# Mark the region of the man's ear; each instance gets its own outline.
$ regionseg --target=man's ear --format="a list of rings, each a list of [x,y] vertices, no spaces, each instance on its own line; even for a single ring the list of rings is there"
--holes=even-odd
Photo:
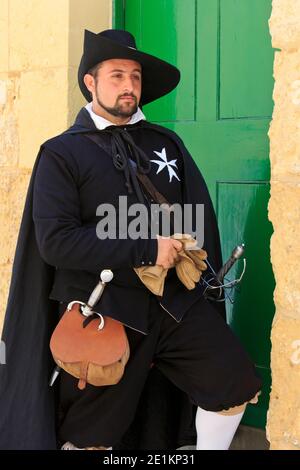
[[[91,93],[95,91],[95,81],[92,75],[88,74],[85,74],[83,79],[84,81],[84,83],[87,88]]]

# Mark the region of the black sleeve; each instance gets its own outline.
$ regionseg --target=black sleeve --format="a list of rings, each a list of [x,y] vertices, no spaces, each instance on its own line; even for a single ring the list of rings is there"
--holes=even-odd
[[[110,239],[100,240],[96,234],[96,226],[85,226],[81,221],[79,194],[74,171],[70,164],[61,156],[44,148],[40,158],[34,183],[33,198],[33,217],[37,242],[41,256],[49,264],[60,268],[85,270],[98,273],[100,269],[109,268],[114,269],[130,267],[137,267],[142,265],[155,264],[157,256],[157,239]]]

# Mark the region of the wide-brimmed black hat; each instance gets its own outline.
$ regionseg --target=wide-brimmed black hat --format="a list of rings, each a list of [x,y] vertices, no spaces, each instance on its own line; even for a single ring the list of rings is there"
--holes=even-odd
[[[84,83],[83,77],[92,67],[101,62],[110,59],[128,59],[136,61],[142,65],[142,93],[140,103],[142,105],[149,103],[165,95],[174,89],[177,85],[180,79],[180,71],[174,66],[156,57],[137,50],[135,40],[132,34],[126,31],[110,29],[99,33],[98,34],[85,30],[83,55],[80,64],[78,72],[78,78],[80,89],[87,101],[91,101],[91,95]]]

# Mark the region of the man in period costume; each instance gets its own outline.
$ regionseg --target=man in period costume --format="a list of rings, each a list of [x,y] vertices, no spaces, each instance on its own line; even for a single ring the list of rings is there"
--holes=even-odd
[[[147,122],[140,107],[168,93],[177,86],[181,75],[176,67],[137,49],[133,36],[126,31],[108,30],[97,34],[85,31],[84,50],[78,73],[79,86],[88,103],[79,113],[73,126],[62,134],[49,140],[42,145],[35,164],[25,206],[16,253],[3,334],[7,349],[7,364],[0,367],[0,448],[27,449],[126,448],[131,447],[164,448],[187,444],[196,423],[197,449],[227,449],[243,414],[246,405],[259,391],[261,383],[248,356],[224,320],[224,311],[203,297],[203,290],[198,282],[193,289],[186,287],[176,274],[175,266],[183,245],[175,237],[99,238],[97,209],[100,205],[110,203],[119,211],[119,196],[127,197],[128,206],[138,202],[150,206],[154,201],[151,190],[147,191],[139,182],[137,175],[145,175],[170,204],[204,204],[204,247],[213,266],[218,270],[221,265],[219,237],[214,211],[204,180],[180,138],[170,130]],[[58,319],[68,303],[76,298],[86,302],[99,279],[100,272],[106,268],[112,269],[114,276],[95,309],[125,324],[131,352],[123,377],[117,385],[98,387],[89,384],[83,391],[77,388],[77,379],[63,371],[51,389],[48,384],[53,364],[49,349],[49,338]],[[138,269],[159,265],[167,273],[161,295],[154,294],[141,282]],[[168,420],[182,430],[182,437],[168,435]],[[145,420],[151,423],[147,437],[142,425]],[[171,412],[165,412],[167,401],[173,407]],[[146,409],[150,402],[153,412],[150,416]]]

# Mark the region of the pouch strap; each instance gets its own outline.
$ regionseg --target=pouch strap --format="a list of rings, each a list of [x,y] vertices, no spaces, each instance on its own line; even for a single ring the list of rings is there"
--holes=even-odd
[[[78,384],[78,388],[81,390],[85,389],[87,380],[88,367],[89,363],[87,361],[81,363],[80,374],[80,378]]]

